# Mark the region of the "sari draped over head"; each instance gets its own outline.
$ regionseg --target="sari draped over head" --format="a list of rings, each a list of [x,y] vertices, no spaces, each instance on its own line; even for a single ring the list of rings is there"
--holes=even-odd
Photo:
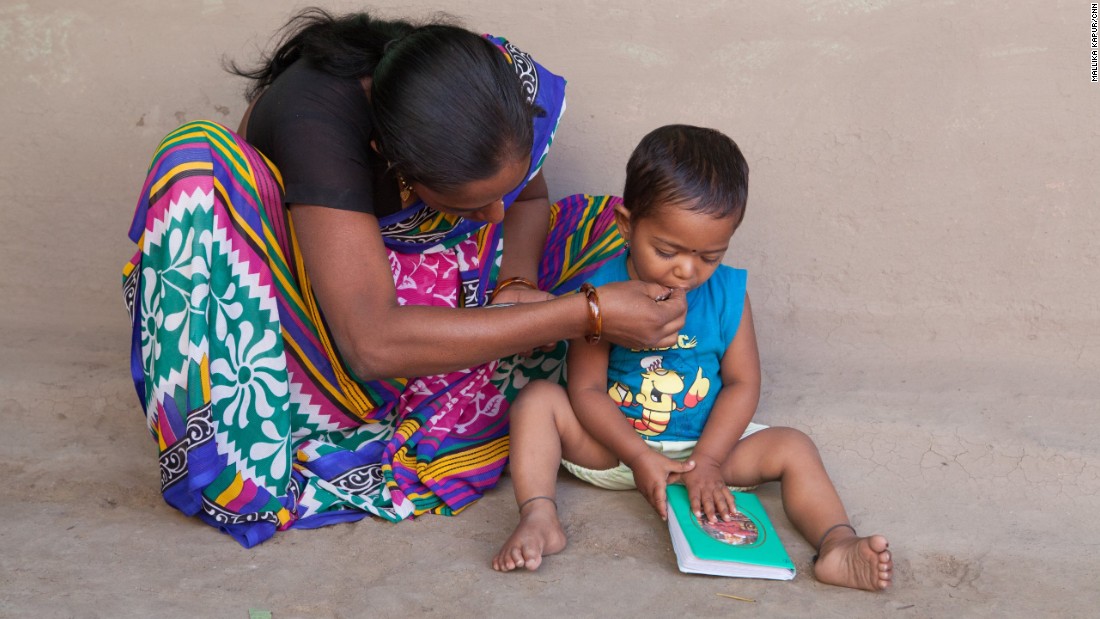
[[[131,371],[149,429],[158,447],[162,493],[167,503],[220,529],[248,548],[287,528],[312,528],[373,515],[394,522],[424,513],[456,514],[497,483],[508,455],[507,404],[528,381],[539,378],[562,381],[563,343],[550,353],[513,357],[437,376],[360,381],[347,368],[333,344],[302,263],[290,214],[282,201],[282,178],[272,162],[227,128],[212,122],[195,120],[167,135],[153,157],[129,234],[138,248],[123,270],[124,295],[132,323]],[[418,203],[380,220],[399,303],[459,307],[483,307],[495,284],[503,246],[502,227],[445,215]],[[613,198],[578,195],[552,204],[550,229],[539,272],[539,288],[560,294],[576,290],[590,271],[623,248],[613,222]],[[538,108],[528,177],[503,199],[508,207],[541,168],[564,108],[564,81],[503,39],[488,36],[515,68],[530,102]]]

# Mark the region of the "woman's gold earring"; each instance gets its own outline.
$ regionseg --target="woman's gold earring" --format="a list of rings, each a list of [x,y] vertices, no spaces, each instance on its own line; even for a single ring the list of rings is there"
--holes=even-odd
[[[397,178],[400,190],[400,196],[402,203],[407,202],[412,194],[413,193],[413,189],[409,183],[405,179],[402,175],[398,174]]]

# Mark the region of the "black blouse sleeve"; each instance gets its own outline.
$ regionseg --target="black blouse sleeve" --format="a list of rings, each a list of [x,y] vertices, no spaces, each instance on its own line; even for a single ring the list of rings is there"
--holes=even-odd
[[[305,61],[299,60],[276,79],[256,103],[249,119],[247,137],[250,143],[272,160],[283,176],[285,191],[284,201],[288,204],[311,204],[346,210],[374,213],[373,175],[377,157],[371,149],[371,116],[368,100],[358,80],[335,77],[313,68]]]

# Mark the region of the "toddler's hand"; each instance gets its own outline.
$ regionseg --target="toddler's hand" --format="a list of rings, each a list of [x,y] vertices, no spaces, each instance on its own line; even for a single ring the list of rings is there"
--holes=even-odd
[[[663,520],[667,520],[666,486],[670,481],[674,481],[681,475],[693,469],[695,465],[693,461],[684,462],[673,460],[656,452],[648,450],[636,461],[628,463],[633,472],[638,491],[642,494]]]
[[[726,521],[730,520],[736,508],[734,499],[723,479],[719,463],[706,457],[706,459],[700,459],[693,471],[683,473],[682,480],[688,491],[689,503],[694,514],[698,517],[704,517],[709,522],[715,522],[720,518]]]

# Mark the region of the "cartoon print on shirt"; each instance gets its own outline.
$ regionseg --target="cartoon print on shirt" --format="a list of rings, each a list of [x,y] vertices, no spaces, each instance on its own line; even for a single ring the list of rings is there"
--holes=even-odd
[[[642,381],[637,394],[632,393],[629,387],[618,381],[613,382],[608,391],[610,397],[621,407],[640,406],[643,412],[640,419],[629,418],[636,431],[648,437],[658,436],[666,430],[674,410],[684,410],[695,406],[706,397],[709,391],[710,380],[703,376],[702,368],[698,369],[694,381],[683,399],[683,406],[678,406],[672,397],[684,391],[685,384],[683,374],[662,367],[663,356],[653,355],[640,360]]]

